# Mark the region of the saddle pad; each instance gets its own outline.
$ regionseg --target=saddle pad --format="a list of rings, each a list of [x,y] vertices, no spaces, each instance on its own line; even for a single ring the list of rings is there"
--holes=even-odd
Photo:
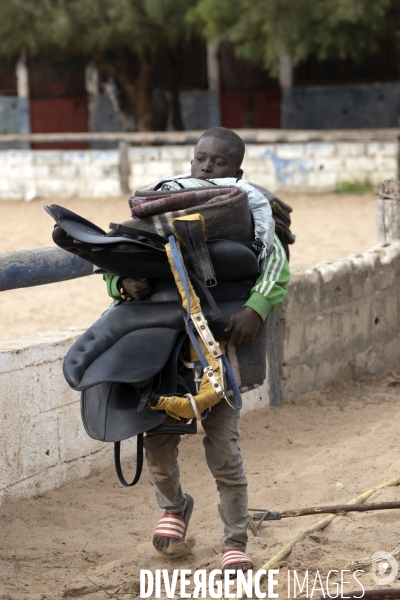
[[[142,195],[138,192],[128,200],[131,210],[131,214],[133,219],[146,217],[158,214],[201,206],[208,204],[216,203],[231,199],[240,194],[240,190],[235,187],[212,186],[205,189],[201,188],[161,192],[159,191],[151,197]]]
[[[166,237],[172,235],[171,223],[172,219],[188,215],[199,213],[203,215],[207,240],[220,239],[232,240],[247,243],[254,241],[254,226],[246,192],[236,187],[238,194],[233,197],[177,210],[173,210],[166,208],[169,212],[133,219],[123,222],[124,225]],[[150,199],[161,196],[159,191],[137,191],[135,197]],[[198,193],[204,191],[200,188],[195,188],[191,190],[185,188],[185,192],[191,192]],[[181,191],[170,191],[170,196],[179,195]],[[212,191],[221,192],[221,187],[215,186]]]

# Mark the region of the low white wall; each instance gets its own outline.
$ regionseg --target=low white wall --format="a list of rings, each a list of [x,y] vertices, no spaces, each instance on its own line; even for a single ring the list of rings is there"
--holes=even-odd
[[[62,370],[63,359],[71,345],[85,329],[76,327],[34,336],[14,341],[0,343],[0,413],[1,417],[0,446],[1,465],[0,472],[0,503],[5,500],[31,497],[47,490],[57,488],[71,480],[84,477],[101,470],[113,463],[113,444],[98,442],[88,436],[83,427],[80,414],[80,394],[72,390],[65,381]],[[244,399],[245,411],[265,406],[268,402],[264,383],[263,388],[246,394]],[[136,456],[136,438],[122,442],[122,456],[126,458]],[[133,468],[127,462],[127,471],[132,472]]]
[[[282,374],[281,383],[283,400],[287,401],[307,391],[321,389],[332,383],[358,377],[363,374],[379,374],[400,363],[400,242],[379,244],[365,253],[353,254],[343,260],[329,261],[308,269],[298,269],[292,273],[287,299],[279,309],[278,332],[280,343]]]
[[[376,183],[396,176],[398,145],[395,141],[358,141],[353,142],[329,141],[297,143],[288,141],[284,143],[256,144],[247,144],[244,165],[244,177],[274,191],[287,187],[301,187],[307,189],[331,189],[341,181],[369,181]],[[0,199],[23,199],[29,193],[44,197],[99,197],[116,196],[120,194],[119,165],[119,154],[118,150],[54,151],[5,150],[0,152]],[[130,147],[129,158],[131,173],[129,187],[133,190],[172,175],[189,171],[193,152],[193,145],[172,146]]]

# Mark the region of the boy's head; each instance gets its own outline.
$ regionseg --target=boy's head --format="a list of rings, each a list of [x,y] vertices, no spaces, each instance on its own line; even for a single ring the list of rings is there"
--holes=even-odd
[[[194,158],[191,163],[191,176],[197,178],[207,179],[231,177],[241,178],[244,171],[240,168],[244,157],[245,149],[245,145],[242,139],[235,133],[227,128],[219,127],[215,127],[205,131],[199,139],[195,147],[194,154]]]

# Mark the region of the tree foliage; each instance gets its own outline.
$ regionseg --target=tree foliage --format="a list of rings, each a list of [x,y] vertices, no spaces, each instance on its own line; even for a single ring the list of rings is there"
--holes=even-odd
[[[49,60],[57,60],[71,56],[82,55],[93,58],[100,67],[119,82],[136,114],[138,130],[148,130],[154,127],[154,106],[153,89],[157,57],[163,53],[167,67],[171,64],[171,79],[174,72],[174,62],[178,60],[182,46],[197,29],[194,22],[190,24],[186,21],[187,10],[195,5],[196,0],[0,0],[0,60],[16,60],[21,51]]]
[[[357,58],[374,50],[380,37],[388,28],[388,16],[398,0],[234,0],[200,0],[190,13],[190,20],[203,23],[203,32],[206,37],[217,42],[230,42],[240,57],[256,62],[262,62],[273,74],[277,73],[279,55],[290,55],[294,65],[312,55],[320,59],[333,57],[346,58]]]

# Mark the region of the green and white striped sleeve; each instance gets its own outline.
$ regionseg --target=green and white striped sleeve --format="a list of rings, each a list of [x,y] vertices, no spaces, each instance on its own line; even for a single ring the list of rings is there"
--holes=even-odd
[[[283,301],[287,294],[287,287],[290,277],[290,270],[285,251],[278,237],[275,234],[273,247],[271,253],[266,260],[264,269],[260,276],[257,280],[255,285],[251,290],[249,300],[244,304],[257,312],[264,321],[268,315],[277,305]]]

